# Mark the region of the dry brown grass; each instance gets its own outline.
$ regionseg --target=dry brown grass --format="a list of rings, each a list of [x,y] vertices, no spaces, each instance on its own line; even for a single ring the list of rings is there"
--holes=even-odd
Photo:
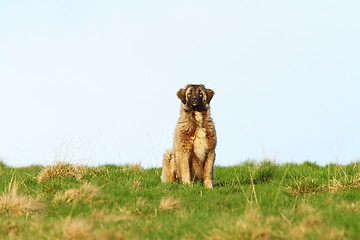
[[[329,180],[328,185],[320,184],[316,183],[316,179],[304,178],[300,180],[293,179],[293,186],[288,186],[286,189],[287,192],[294,196],[305,194],[313,194],[323,192],[336,192],[345,191],[354,188],[360,188],[360,173],[352,177],[348,177],[347,175]]]
[[[136,170],[143,170],[141,164],[132,164],[124,166],[123,171]]]
[[[323,218],[319,215],[318,210],[308,205],[303,203],[297,207],[294,211],[289,213],[289,216],[294,215],[294,214],[301,217],[302,219],[289,225],[290,228],[288,233],[289,239],[299,240],[302,239],[312,239],[335,240],[347,240],[345,235],[345,231],[336,227],[326,223]]]
[[[341,201],[334,204],[336,205],[336,209],[343,212],[349,212],[353,213],[360,212],[360,201],[355,202],[351,203],[350,203],[346,201]]]
[[[212,240],[260,240],[283,239],[292,240],[313,239],[336,240],[347,240],[344,231],[333,226],[326,224],[321,217],[317,215],[314,209],[307,205],[303,205],[296,209],[297,213],[303,216],[301,220],[292,220],[291,216],[295,213],[288,213],[288,216],[281,214],[281,216],[263,216],[256,207],[248,209],[240,219],[234,222],[224,221],[222,218],[217,221],[219,226],[208,234],[205,238]]]
[[[213,230],[207,237],[207,239],[216,240],[234,240],[255,239],[264,240],[271,239],[272,232],[271,225],[268,221],[273,219],[267,219],[262,217],[256,208],[251,208],[246,211],[244,215],[238,221],[232,222],[228,222],[228,220],[225,224],[223,219],[219,219],[219,228]]]
[[[43,168],[37,177],[37,179],[39,183],[43,183],[51,180],[56,178],[69,177],[73,177],[80,180],[88,171],[88,167],[87,167],[80,165],[72,165],[67,163],[61,162],[57,162],[54,166],[50,166]]]
[[[15,183],[11,189],[8,193],[5,193],[0,196],[0,212],[10,214],[16,215],[20,215],[34,213],[41,213],[45,211],[45,206],[42,202],[35,198],[18,193],[18,187]]]
[[[63,235],[65,240],[74,240],[89,239],[92,235],[92,226],[87,221],[80,219],[67,219],[64,224],[63,227]]]
[[[89,183],[84,183],[81,187],[73,189],[66,190],[65,192],[59,192],[55,195],[54,200],[56,202],[68,202],[66,203],[81,201],[89,203],[89,202],[93,201],[93,199],[99,196],[100,192],[100,188],[96,186]]]
[[[346,240],[345,232],[344,231],[332,226],[330,226],[323,221],[320,217],[314,216],[316,217],[309,217],[293,227],[290,231],[288,235],[289,235],[289,239],[296,239],[294,240],[301,239],[311,239],[334,240]]]
[[[103,210],[99,211],[97,211],[93,212],[91,217],[95,220],[101,222],[127,222],[135,219],[135,216],[130,213],[129,211],[125,212],[113,213],[109,213]]]
[[[163,197],[160,203],[160,210],[165,211],[177,210],[181,208],[182,207],[182,203],[181,200],[177,199],[173,197],[165,197],[164,199]]]
[[[17,221],[7,221],[2,223],[2,231],[11,239],[17,239],[15,238],[21,230],[19,229],[21,229],[17,223],[15,222]]]
[[[325,191],[326,190],[325,186],[317,183],[316,180],[316,179],[305,177],[301,179],[293,179],[293,185],[286,188],[286,191],[292,195],[295,196],[303,194],[312,194]]]
[[[334,178],[331,180],[328,188],[329,192],[336,192],[348,190],[354,188],[360,188],[360,174],[358,174],[353,177],[346,177],[342,179],[338,179]]]
[[[68,217],[62,224],[62,238],[60,239],[69,240],[80,240],[84,239],[89,240],[99,240],[97,239],[106,240],[126,240],[118,231],[123,227],[119,227],[110,231],[108,229],[104,228],[102,224],[98,227],[98,222],[89,219],[73,218]],[[137,239],[133,237],[131,238],[125,238],[128,239]]]
[[[145,208],[147,203],[147,201],[141,197],[139,197],[136,202],[135,207],[136,209],[140,210]]]

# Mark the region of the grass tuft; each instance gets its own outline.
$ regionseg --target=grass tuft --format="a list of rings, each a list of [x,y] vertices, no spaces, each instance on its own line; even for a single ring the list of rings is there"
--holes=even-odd
[[[63,227],[63,231],[64,239],[67,240],[75,240],[88,239],[92,236],[91,229],[92,231],[92,226],[86,221],[82,219],[67,219],[64,224]]]
[[[276,165],[271,162],[263,162],[257,169],[255,172],[254,178],[253,181],[254,184],[258,184],[265,183],[273,179],[276,173],[277,167]]]
[[[16,184],[14,184],[11,189],[10,192],[2,194],[0,197],[0,212],[12,215],[20,215],[34,213],[41,213],[45,211],[45,204],[34,198],[18,193],[18,188]]]
[[[129,164],[131,165],[126,165],[123,169],[124,171],[135,170],[143,170],[141,164]]]
[[[161,199],[160,204],[160,210],[165,211],[171,211],[180,209],[182,206],[182,202],[180,200],[173,197],[165,197]]]
[[[289,193],[294,196],[305,194],[314,194],[319,192],[323,192],[325,189],[324,185],[320,184],[316,181],[316,179],[308,177],[304,177],[301,179],[293,179],[293,183],[292,185],[287,187],[286,190]]]
[[[271,239],[272,231],[268,219],[264,218],[259,212],[257,208],[249,208],[240,219],[235,222],[228,222],[224,223],[223,219],[219,219],[219,227],[210,232],[206,239],[211,240],[240,240],[253,239],[264,240]]]
[[[54,200],[56,202],[67,202],[67,203],[71,202],[75,202],[82,201],[87,203],[91,202],[94,198],[98,197],[100,193],[100,188],[96,186],[89,183],[84,183],[81,187],[73,189],[69,189],[64,192],[59,192],[55,195]]]
[[[345,191],[354,188],[360,188],[360,174],[356,174],[356,175],[352,177],[348,177],[340,179],[334,178],[330,180],[330,183],[328,187],[329,192],[334,192]]]
[[[305,219],[290,229],[289,235],[289,239],[312,239],[335,240],[346,240],[349,239],[345,236],[345,232],[342,230],[332,226],[330,226],[323,221],[320,217],[314,216],[316,217],[310,217]]]
[[[110,213],[103,210],[99,211],[97,211],[93,212],[91,218],[97,221],[99,221],[103,223],[114,222],[128,222],[135,219],[135,216],[131,213],[127,211],[124,211],[124,210],[120,213],[114,214],[116,213]]]
[[[66,163],[62,162],[58,162],[53,166],[49,166],[42,169],[37,178],[37,179],[39,183],[43,183],[51,180],[56,178],[69,177],[73,177],[79,180],[83,178],[83,176],[87,173],[88,169],[87,167],[79,165],[73,165]]]
[[[292,184],[286,188],[287,192],[294,196],[305,194],[312,194],[324,192],[335,192],[346,191],[355,188],[360,188],[360,173],[350,177],[346,175],[342,177],[337,176],[330,179],[327,185],[319,183],[318,179],[308,177],[304,177],[301,179],[293,179],[293,184]]]
[[[222,220],[218,221],[221,222],[219,227],[212,231],[206,237],[206,239],[211,240],[260,240],[283,239],[291,240],[306,239],[344,240],[348,240],[344,231],[325,223],[322,218],[316,215],[304,215],[302,220],[298,221],[291,221],[285,216],[265,216],[256,208],[250,208],[245,211],[244,216],[241,216],[239,220],[235,222],[225,222]],[[311,212],[312,208],[307,206],[301,206],[299,210],[301,212]]]

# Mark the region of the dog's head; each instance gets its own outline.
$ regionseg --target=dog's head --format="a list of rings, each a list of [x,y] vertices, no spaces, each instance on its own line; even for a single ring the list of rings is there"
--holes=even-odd
[[[182,101],[182,103],[188,107],[190,109],[197,111],[204,111],[208,109],[209,108],[209,104],[211,100],[214,95],[214,91],[210,89],[206,89],[204,85],[194,85],[190,84],[185,87],[185,89],[180,89],[177,93],[178,98]]]

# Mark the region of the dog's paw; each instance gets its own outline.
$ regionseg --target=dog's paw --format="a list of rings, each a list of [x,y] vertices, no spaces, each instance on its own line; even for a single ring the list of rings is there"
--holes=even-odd
[[[211,180],[205,180],[204,182],[204,186],[209,189],[213,189],[213,181]]]

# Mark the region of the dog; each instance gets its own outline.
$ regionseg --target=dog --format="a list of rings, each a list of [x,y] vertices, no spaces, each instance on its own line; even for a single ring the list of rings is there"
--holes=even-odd
[[[180,89],[177,93],[177,97],[181,100],[181,105],[180,116],[177,123],[174,135],[174,140],[173,149],[165,152],[163,159],[163,165],[161,179],[163,183],[168,182],[180,181],[189,185],[192,181],[203,181],[205,188],[213,189],[215,153],[215,149],[217,141],[215,127],[212,119],[210,115],[210,102],[215,94],[213,90],[205,88],[205,85],[195,85],[189,84],[184,89]]]

